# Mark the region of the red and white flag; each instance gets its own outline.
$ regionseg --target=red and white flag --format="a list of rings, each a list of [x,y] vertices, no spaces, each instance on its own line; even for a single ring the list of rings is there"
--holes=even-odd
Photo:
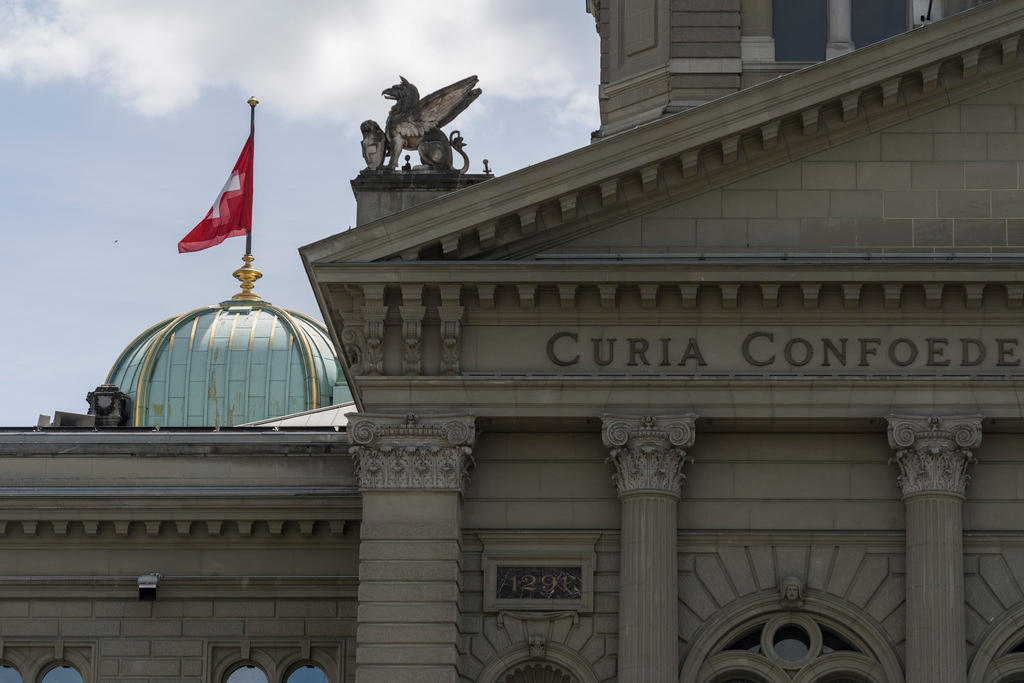
[[[199,251],[218,244],[230,237],[245,235],[251,231],[253,188],[252,180],[254,132],[251,133],[235,165],[208,213],[178,244],[179,253]]]

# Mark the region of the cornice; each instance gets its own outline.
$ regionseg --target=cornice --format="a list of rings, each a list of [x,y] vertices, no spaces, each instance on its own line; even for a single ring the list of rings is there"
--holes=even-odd
[[[682,163],[682,177],[695,175],[704,148],[713,148],[725,167],[734,162],[741,135],[756,134],[765,149],[773,148],[781,120],[797,115],[803,123],[804,135],[817,135],[822,107],[838,101],[843,123],[850,122],[847,138],[866,134],[858,101],[880,89],[881,108],[888,109],[889,124],[911,117],[914,104],[898,98],[905,86],[926,98],[962,83],[975,82],[986,88],[985,77],[979,78],[978,53],[984,47],[994,45],[1002,65],[1017,60],[1018,36],[1024,29],[1024,8],[1015,3],[989,3],[977,9],[774,80],[622,134],[395,215],[307,245],[299,250],[304,262],[311,265],[324,260],[371,261],[402,253],[416,259],[412,251],[447,236],[477,229],[481,243],[493,242],[497,221],[511,216],[518,226],[520,211],[556,199],[564,220],[576,217],[576,195],[587,187],[599,187],[602,198],[615,202],[616,189],[609,182],[642,168],[645,188],[656,186],[661,163]],[[947,60],[957,60],[962,66],[960,79],[939,68]],[[828,135],[823,145],[837,144],[843,134],[837,130]]]
[[[506,261],[337,263],[320,265],[320,283],[371,284],[397,285],[407,283],[481,283],[502,284],[525,283],[599,283],[663,282],[667,283],[740,281],[753,283],[817,281],[828,282],[967,282],[985,280],[1024,283],[1021,254],[966,256],[938,254],[925,258],[902,258],[863,254],[844,258],[806,257],[796,254],[769,259],[763,255],[717,263],[707,256],[634,258],[627,256],[605,259],[549,259]]]
[[[706,419],[861,420],[883,419],[889,411],[954,413],[970,408],[994,419],[1021,420],[1024,416],[1018,397],[1024,390],[1024,374],[1010,375],[979,374],[956,376],[927,376],[907,374],[840,375],[819,373],[798,375],[777,373],[642,375],[598,374],[570,375],[513,375],[487,374],[453,377],[362,377],[369,405],[418,405],[426,402],[452,410],[473,408],[479,417],[524,419],[549,417],[555,404],[561,418],[592,418],[607,411],[627,412],[642,404],[653,412],[694,410]]]
[[[51,428],[45,429],[9,428],[0,431],[0,454],[108,455],[128,457],[136,455],[177,457],[186,456],[225,456],[270,457],[294,454],[300,452],[305,455],[320,456],[346,452],[348,441],[344,428],[312,431],[247,428],[236,428],[228,430],[168,430],[112,428],[100,429]]]
[[[14,538],[43,536],[64,539],[78,537],[116,537],[145,536],[153,538],[169,536],[201,538],[243,537],[266,534],[272,537],[312,537],[320,533],[344,536],[346,524],[362,518],[362,504],[355,487],[51,487],[0,487],[0,535],[9,544]]]

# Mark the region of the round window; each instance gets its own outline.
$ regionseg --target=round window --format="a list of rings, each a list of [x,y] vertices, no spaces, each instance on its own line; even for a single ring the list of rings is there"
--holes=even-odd
[[[788,624],[777,629],[773,636],[773,645],[776,655],[787,662],[798,662],[807,656],[810,650],[810,637],[804,629],[794,624]]]

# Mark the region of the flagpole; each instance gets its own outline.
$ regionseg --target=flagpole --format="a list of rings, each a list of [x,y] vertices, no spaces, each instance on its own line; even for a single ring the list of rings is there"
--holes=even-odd
[[[250,138],[253,138],[254,134],[254,125],[255,109],[259,101],[255,96],[251,96],[247,102],[250,106],[251,110],[250,115]],[[245,254],[251,256],[252,252],[252,218],[250,214],[250,224],[249,229],[246,234],[246,243]],[[253,142],[253,148],[251,152],[254,158],[254,139]]]

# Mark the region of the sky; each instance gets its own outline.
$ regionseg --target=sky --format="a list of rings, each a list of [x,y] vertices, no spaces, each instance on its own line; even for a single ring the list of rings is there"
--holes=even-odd
[[[0,235],[0,284],[7,300],[0,350],[0,426],[28,426],[55,410],[85,413],[85,394],[101,383],[121,350],[141,331],[164,318],[226,299],[239,290],[230,273],[241,264],[245,238],[233,238],[199,253],[177,254],[176,243],[206,214],[236,159],[248,133],[250,95],[257,96],[253,241],[254,265],[264,273],[255,291],[276,305],[321,317],[297,252],[301,246],[350,228],[356,210],[349,182],[365,165],[360,152],[359,122],[373,118],[383,125],[390,103],[379,94],[403,75],[425,94],[474,73],[484,94],[451,125],[463,132],[474,173],[484,157],[498,176],[588,144],[590,132],[599,126],[597,103],[599,40],[583,0],[306,0],[294,3],[245,0],[0,0]]]

